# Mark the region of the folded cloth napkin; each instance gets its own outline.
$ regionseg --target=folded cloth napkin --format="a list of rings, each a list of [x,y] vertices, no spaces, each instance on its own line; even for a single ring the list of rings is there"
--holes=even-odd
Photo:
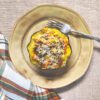
[[[53,90],[49,89],[45,89],[37,86],[33,84],[32,83],[30,80],[26,79],[22,76],[15,70],[12,62],[11,61],[9,54],[8,47],[8,43],[3,34],[0,33],[0,91],[2,95],[2,93],[5,94],[8,99],[5,100],[62,100]]]

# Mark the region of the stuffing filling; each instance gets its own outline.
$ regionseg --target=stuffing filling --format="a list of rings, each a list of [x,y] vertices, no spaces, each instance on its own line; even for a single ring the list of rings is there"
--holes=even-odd
[[[44,27],[46,28],[44,28],[38,32],[36,32],[36,33],[32,35],[30,42],[27,47],[29,53],[29,57],[32,64],[38,64],[40,65],[42,69],[52,69],[61,68],[67,65],[66,64],[66,63],[68,59],[71,54],[71,49],[69,43],[68,37],[66,36],[58,30],[59,29]]]

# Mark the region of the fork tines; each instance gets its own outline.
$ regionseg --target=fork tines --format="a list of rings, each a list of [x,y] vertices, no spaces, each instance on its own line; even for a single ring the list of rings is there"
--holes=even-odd
[[[63,24],[57,21],[51,20],[48,22],[48,26],[54,28],[62,29],[63,25]]]

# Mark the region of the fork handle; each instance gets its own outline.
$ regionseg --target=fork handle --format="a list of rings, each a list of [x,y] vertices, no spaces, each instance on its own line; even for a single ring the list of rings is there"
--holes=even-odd
[[[71,32],[72,34],[72,32],[77,36],[78,36],[89,39],[98,41],[99,43],[100,41],[100,37],[95,36],[81,32],[77,31],[72,29]]]

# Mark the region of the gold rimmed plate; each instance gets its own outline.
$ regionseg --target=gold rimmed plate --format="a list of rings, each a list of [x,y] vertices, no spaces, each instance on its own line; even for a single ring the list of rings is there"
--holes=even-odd
[[[93,45],[92,41],[87,39],[81,38],[77,38],[73,36],[69,35],[69,39],[72,50],[72,54],[68,62],[68,71],[63,75],[56,78],[50,79],[47,78],[35,72],[35,70],[32,70],[30,66],[32,66],[29,59],[29,55],[27,50],[27,46],[30,40],[31,35],[39,30],[45,26],[48,22],[50,20],[54,19],[62,21],[69,24],[75,29],[79,31],[86,32],[84,33],[90,34],[89,28],[88,27],[86,23],[81,16],[77,14],[77,13],[70,9],[54,5],[42,5],[35,8],[22,17],[17,23],[15,27],[12,35],[10,39],[9,49],[11,58],[15,67],[17,70],[19,72],[24,76],[29,79],[35,84],[41,87],[48,88],[59,88],[67,85],[72,83],[84,75],[87,70],[88,69],[92,54],[93,50]]]

